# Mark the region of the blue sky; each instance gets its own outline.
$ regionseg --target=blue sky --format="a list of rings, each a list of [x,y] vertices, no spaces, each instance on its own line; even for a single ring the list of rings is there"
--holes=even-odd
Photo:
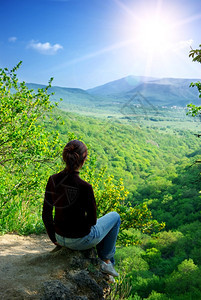
[[[129,75],[159,77],[193,78],[201,79],[201,64],[193,63],[188,56],[191,47],[196,48],[201,44],[201,0],[195,0],[89,0],[0,0],[0,15],[1,21],[0,44],[0,67],[6,67],[11,68],[22,60],[23,64],[18,72],[20,79],[29,82],[47,84],[50,77],[54,77],[53,85],[88,89]]]

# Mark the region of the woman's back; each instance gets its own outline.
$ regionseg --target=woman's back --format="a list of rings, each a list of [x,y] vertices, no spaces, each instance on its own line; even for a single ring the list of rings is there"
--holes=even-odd
[[[69,172],[65,170],[57,174],[52,175],[49,179],[47,185],[45,195],[45,200],[43,210],[43,219],[45,224],[48,224],[48,218],[50,210],[55,209],[55,215],[54,220],[55,232],[61,235],[66,237],[73,238],[81,237],[87,235],[90,231],[91,226],[96,224],[96,205],[93,192],[92,186],[88,183],[82,180],[79,176],[79,172],[77,171]]]

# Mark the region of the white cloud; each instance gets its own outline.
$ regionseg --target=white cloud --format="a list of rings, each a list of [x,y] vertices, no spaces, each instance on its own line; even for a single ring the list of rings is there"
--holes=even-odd
[[[36,42],[37,41],[32,41],[28,44],[28,48],[31,48],[37,51],[42,54],[48,55],[52,55],[56,54],[59,49],[63,49],[63,46],[59,45],[61,44],[56,44],[52,45],[48,42],[44,43]]]
[[[16,42],[17,38],[18,37],[13,36],[7,39],[9,40],[7,41],[12,42]]]

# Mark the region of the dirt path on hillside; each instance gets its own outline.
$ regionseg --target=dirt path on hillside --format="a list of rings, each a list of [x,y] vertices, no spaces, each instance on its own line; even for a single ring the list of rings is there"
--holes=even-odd
[[[21,262],[25,260],[27,256],[33,256],[53,250],[55,247],[49,239],[47,235],[38,235],[20,236],[16,234],[7,234],[0,237],[0,299],[8,299],[6,295],[12,296],[12,300],[25,299],[24,297],[20,298],[15,291],[15,287],[20,288],[20,284],[28,282],[27,283],[28,286],[33,284],[33,278],[30,273],[28,267],[22,266]],[[34,269],[34,273],[39,273],[42,271]],[[33,300],[33,295],[30,294],[30,296]]]

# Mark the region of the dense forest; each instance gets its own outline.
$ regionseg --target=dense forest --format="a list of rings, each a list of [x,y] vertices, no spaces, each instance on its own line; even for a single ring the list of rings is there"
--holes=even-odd
[[[116,263],[121,276],[115,284],[110,299],[142,300],[140,299],[180,300],[201,299],[201,237],[200,170],[200,145],[201,141],[196,135],[199,130],[199,119],[192,118],[192,128],[189,124],[189,118],[183,118],[184,110],[171,111],[157,108],[158,116],[153,116],[157,111],[149,111],[148,117],[140,116],[140,109],[134,113],[112,117],[86,116],[82,113],[63,111],[51,103],[47,88],[39,89],[36,93],[26,87],[25,83],[18,83],[15,73],[20,64],[11,71],[1,70],[0,94],[1,102],[0,110],[1,116],[0,124],[1,128],[0,138],[1,152],[0,177],[0,230],[1,234],[8,232],[17,232],[21,234],[40,233],[45,231],[41,218],[41,212],[44,192],[48,176],[61,170],[64,166],[61,160],[62,149],[68,141],[75,138],[80,139],[87,144],[89,151],[88,161],[79,175],[93,185],[98,206],[99,216],[115,208],[121,214],[122,224],[116,255]],[[177,113],[177,118],[172,117]]]
[[[200,157],[200,140],[193,131],[181,129],[159,128],[143,126],[139,127],[134,124],[123,124],[119,120],[114,121],[81,116],[77,114],[55,111],[55,117],[59,114],[66,124],[56,126],[64,145],[68,135],[68,130],[84,140],[90,147],[91,156],[96,156],[96,168],[106,167],[106,172],[113,175],[116,185],[122,177],[125,186],[129,193],[126,199],[131,203],[133,207],[141,203],[146,203],[151,211],[154,218],[161,223],[165,221],[165,230],[151,236],[135,230],[129,229],[130,237],[135,237],[136,246],[118,248],[117,257],[118,266],[122,273],[122,278],[119,283],[118,290],[121,299],[201,299],[200,265],[201,259],[200,251],[201,235],[200,225],[201,217],[200,190],[201,179],[200,175],[201,167],[199,163]],[[47,130],[51,128],[51,123],[47,122]],[[113,299],[118,299],[117,293]]]

